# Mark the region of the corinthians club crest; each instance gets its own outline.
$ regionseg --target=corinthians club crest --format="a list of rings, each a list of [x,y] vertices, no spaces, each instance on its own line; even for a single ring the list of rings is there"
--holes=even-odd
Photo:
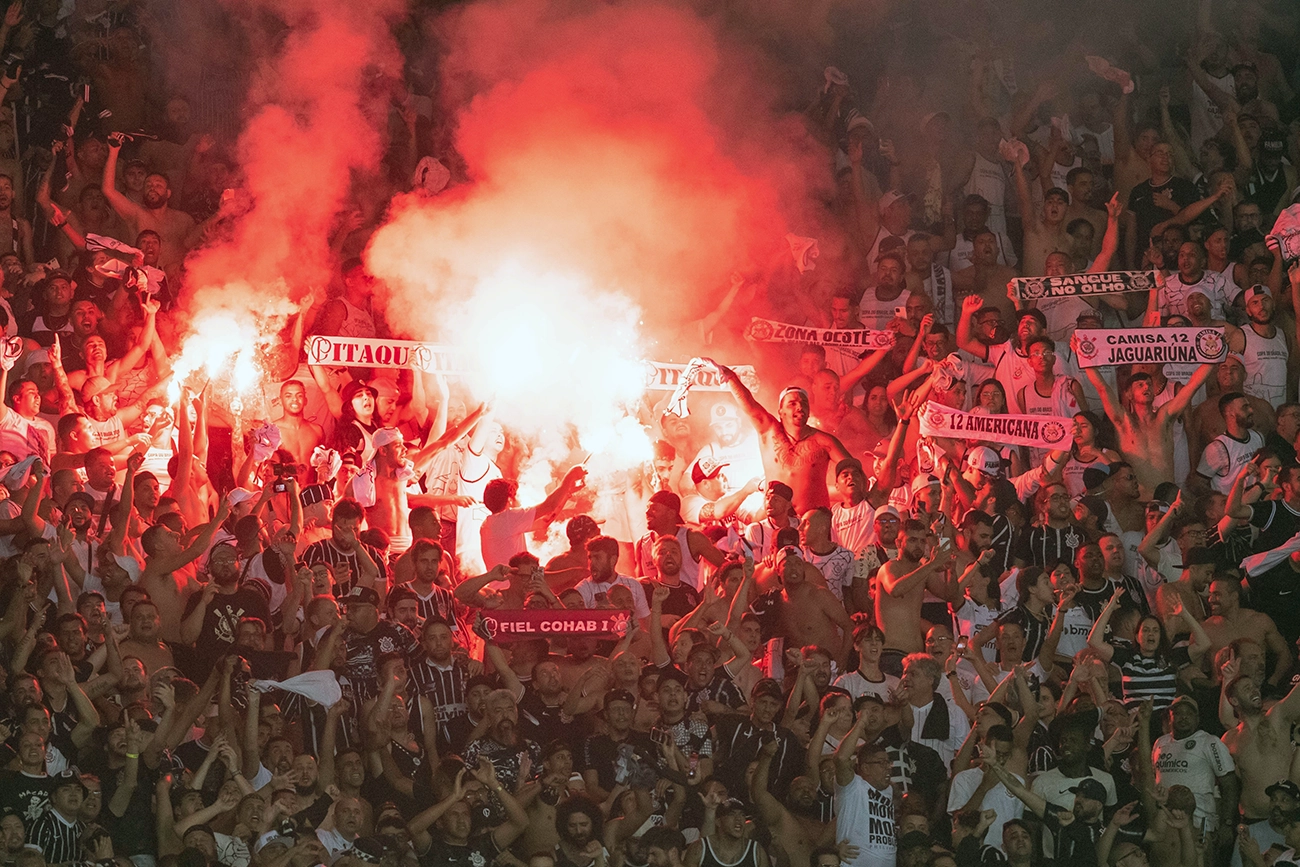
[[[1208,361],[1212,361],[1226,354],[1227,348],[1223,335],[1219,330],[1212,328],[1206,328],[1198,332],[1194,339],[1197,352]]]
[[[1025,278],[1020,281],[1021,294],[1022,300],[1034,300],[1042,298],[1046,295],[1047,289],[1045,280],[1037,278]]]

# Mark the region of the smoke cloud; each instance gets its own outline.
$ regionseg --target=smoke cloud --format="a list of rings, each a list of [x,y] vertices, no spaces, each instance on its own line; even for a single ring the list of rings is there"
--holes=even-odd
[[[460,345],[477,360],[476,395],[494,394],[503,420],[523,435],[553,437],[567,425],[575,425],[584,451],[621,448],[608,434],[645,386],[640,359],[682,357],[702,351],[697,339],[687,337],[689,323],[718,304],[733,270],[759,266],[792,227],[805,234],[810,213],[783,211],[783,203],[804,203],[810,179],[824,182],[824,154],[809,142],[801,122],[775,113],[752,58],[691,9],[666,3],[580,4],[554,0],[491,0],[464,7],[441,21],[449,53],[444,65],[444,109],[456,112],[456,144],[471,181],[433,200],[412,196],[398,200],[368,249],[367,265],[390,286],[394,322],[412,337]],[[636,435],[625,437],[626,458],[647,458],[648,441]]]
[[[250,357],[258,344],[265,344],[296,308],[293,302],[328,285],[333,269],[328,242],[332,223],[355,179],[374,173],[384,152],[380,130],[387,121],[388,97],[382,83],[399,75],[401,59],[391,35],[390,21],[405,10],[404,0],[369,0],[362,8],[346,0],[232,0],[226,5],[250,27],[250,43],[267,47],[255,60],[248,109],[250,118],[238,140],[236,158],[243,174],[239,219],[226,223],[228,234],[191,255],[186,263],[192,296],[185,301],[192,318],[188,336],[174,365],[179,380],[203,366],[211,377],[226,360],[233,359],[232,390],[236,393],[250,389],[258,375]]]

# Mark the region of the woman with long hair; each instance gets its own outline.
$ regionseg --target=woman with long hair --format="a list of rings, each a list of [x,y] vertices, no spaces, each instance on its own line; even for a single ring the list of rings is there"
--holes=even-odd
[[[888,442],[897,424],[897,417],[889,398],[886,384],[873,384],[869,386],[863,406],[867,421],[866,442],[865,450],[869,452],[874,450],[880,442]]]
[[[976,389],[971,409],[971,413],[993,415],[1008,414],[1010,410],[1007,394],[1001,382],[993,377],[980,384]],[[980,442],[976,444],[991,447],[1000,454],[1005,465],[1009,467],[1007,477],[1012,478],[1025,472],[1027,468],[1021,447],[1002,445],[992,442]]]
[[[1062,469],[1063,481],[1071,498],[1081,496],[1087,491],[1082,479],[1084,471],[1091,467],[1103,468],[1122,459],[1119,453],[1109,446],[1108,437],[1110,429],[1096,413],[1091,411],[1083,411],[1074,415],[1073,441],[1069,458]]]
[[[1112,617],[1119,608],[1124,598],[1125,590],[1118,586],[1096,621],[1088,637],[1088,644],[1104,662],[1113,663],[1121,670],[1121,695],[1126,707],[1135,708],[1146,698],[1151,698],[1155,712],[1166,710],[1176,696],[1178,672],[1188,665],[1198,663],[1212,643],[1199,622],[1179,604],[1173,614],[1187,625],[1191,633],[1191,640],[1187,647],[1171,647],[1161,620],[1152,614],[1139,621],[1133,647],[1117,647],[1109,641],[1106,633]]]

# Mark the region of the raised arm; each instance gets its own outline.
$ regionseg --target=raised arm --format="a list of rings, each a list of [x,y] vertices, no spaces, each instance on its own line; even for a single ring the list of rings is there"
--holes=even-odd
[[[737,402],[750,419],[759,433],[763,434],[777,426],[778,422],[757,400],[732,369],[718,364],[710,359],[703,359],[712,365],[720,378],[726,385]]]
[[[102,191],[115,211],[124,219],[138,222],[145,214],[142,208],[120,193],[116,187],[116,169],[121,148],[125,140],[120,133],[113,133],[108,136],[108,152],[101,184]]]
[[[988,359],[988,347],[974,337],[972,320],[975,314],[983,305],[983,299],[977,292],[963,299],[956,335],[956,341],[959,348],[984,361]]]
[[[1102,375],[1099,369],[1094,367],[1089,367],[1084,369],[1085,374],[1100,396],[1103,409],[1107,415],[1117,427],[1122,425],[1126,416],[1126,412],[1114,391]],[[1071,335],[1070,342],[1071,347],[1077,358],[1078,352],[1078,338],[1076,333]]]
[[[1123,586],[1117,586],[1113,594],[1101,611],[1090,632],[1087,639],[1088,645],[1095,650],[1103,662],[1109,663],[1114,654],[1114,647],[1104,638],[1111,618],[1119,606],[1125,592]]]
[[[1191,403],[1193,397],[1200,387],[1214,374],[1217,364],[1211,363],[1205,363],[1200,365],[1186,384],[1173,398],[1160,407],[1158,414],[1161,419],[1168,419],[1181,415]]]

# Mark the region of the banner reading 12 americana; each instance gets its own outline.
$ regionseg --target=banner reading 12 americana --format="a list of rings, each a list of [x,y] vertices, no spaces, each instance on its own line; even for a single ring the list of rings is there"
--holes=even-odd
[[[1077,361],[1080,367],[1084,368],[1136,363],[1220,363],[1226,358],[1228,348],[1225,338],[1225,329],[1221,327],[1174,327],[1170,328],[1106,329],[1077,329],[1078,343]]]
[[[1062,416],[967,413],[929,400],[918,413],[921,436],[984,441],[1051,450],[1064,450],[1070,448],[1073,420]]]

